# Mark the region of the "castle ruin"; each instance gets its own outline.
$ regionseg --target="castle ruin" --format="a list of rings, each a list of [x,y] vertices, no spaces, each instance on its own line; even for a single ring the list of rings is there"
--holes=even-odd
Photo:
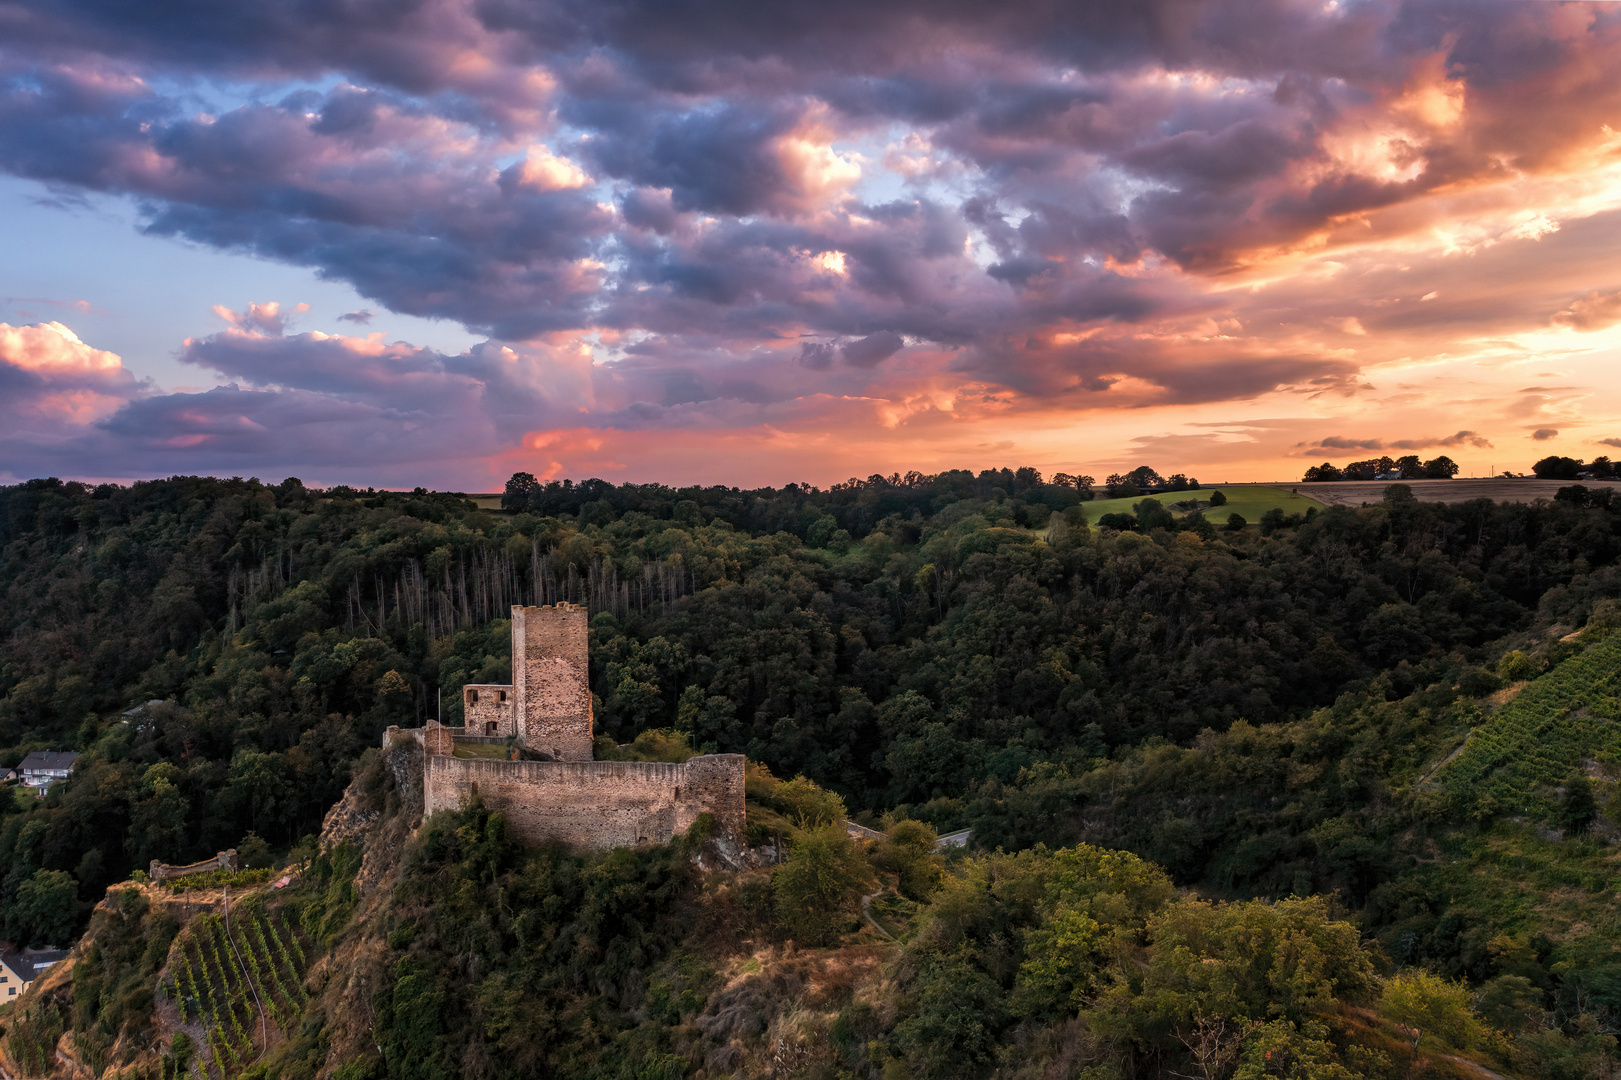
[[[606,848],[665,842],[687,830],[702,812],[712,814],[722,836],[740,843],[744,827],[744,757],[736,754],[696,756],[682,764],[593,760],[593,716],[588,681],[588,620],[586,608],[561,602],[554,607],[512,607],[512,685],[470,684],[463,688],[464,725],[458,729],[431,721],[418,733],[390,728],[383,745],[405,738],[420,739],[424,750],[424,812],[459,807],[474,795],[505,816],[510,834],[527,843],[558,841],[579,848]]]

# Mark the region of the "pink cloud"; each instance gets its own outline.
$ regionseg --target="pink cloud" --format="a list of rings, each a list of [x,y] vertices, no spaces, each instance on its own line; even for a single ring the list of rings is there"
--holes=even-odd
[[[1291,462],[1297,454],[1432,448],[1472,455],[1503,439],[1612,421],[1601,402],[1621,391],[1602,351],[1621,312],[1611,275],[1621,227],[1611,136],[1621,104],[1621,23],[1574,5],[1488,5],[1461,22],[1437,5],[1199,2],[1151,11],[1138,5],[684,7],[427,0],[403,10],[264,2],[199,22],[182,10],[137,22],[107,8],[23,2],[0,57],[0,167],[66,191],[133,198],[149,232],[303,267],[351,285],[378,309],[453,320],[491,340],[456,356],[380,337],[293,333],[298,310],[270,302],[214,308],[230,329],[186,340],[180,358],[240,389],[181,395],[140,388],[112,355],[23,341],[5,355],[20,414],[85,432],[77,457],[135,447],[142,468],[233,468],[256,455],[302,460],[319,448],[357,467],[477,468],[519,452],[631,471],[661,461],[641,432],[664,432],[698,463],[708,436],[716,469],[880,457],[902,466],[1012,448],[1056,461],[1094,437],[1113,455],[1143,437],[1236,460]],[[1558,391],[1515,394],[1515,365],[1533,354],[1576,370]],[[208,86],[251,86],[211,112],[199,111]],[[1288,421],[1213,436],[1221,417]],[[530,432],[608,432],[531,446]],[[337,318],[364,325],[370,306]]]
[[[140,392],[140,386],[116,354],[87,345],[70,329],[58,321],[22,326],[0,323],[0,423],[17,435],[27,432],[53,442],[115,411]]]

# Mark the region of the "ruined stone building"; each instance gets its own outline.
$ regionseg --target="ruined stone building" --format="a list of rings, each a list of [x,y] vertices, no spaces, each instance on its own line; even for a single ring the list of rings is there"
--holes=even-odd
[[[699,756],[682,763],[593,761],[593,721],[588,679],[588,614],[584,607],[561,603],[553,607],[512,607],[512,685],[474,684],[463,688],[464,725],[458,729],[431,722],[419,733],[390,728],[384,746],[402,738],[421,738],[424,750],[424,812],[460,806],[474,794],[505,816],[511,836],[532,843],[556,839],[575,847],[603,848],[665,842],[689,828],[701,812],[714,815],[721,835],[735,843],[742,840],[744,821],[744,757],[736,754]]]

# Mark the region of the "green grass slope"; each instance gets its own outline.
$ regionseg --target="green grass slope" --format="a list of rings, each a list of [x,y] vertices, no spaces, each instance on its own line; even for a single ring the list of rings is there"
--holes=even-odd
[[[1168,506],[1187,500],[1208,501],[1213,491],[1221,490],[1228,500],[1227,505],[1206,509],[1205,514],[1214,524],[1224,523],[1230,514],[1237,513],[1254,525],[1268,509],[1279,508],[1286,514],[1302,513],[1311,508],[1323,510],[1325,505],[1306,496],[1293,493],[1286,488],[1266,486],[1231,486],[1117,499],[1097,500],[1083,504],[1088,521],[1095,524],[1102,515],[1110,513],[1131,513],[1134,505],[1149,497]],[[1184,511],[1172,511],[1180,516]]]

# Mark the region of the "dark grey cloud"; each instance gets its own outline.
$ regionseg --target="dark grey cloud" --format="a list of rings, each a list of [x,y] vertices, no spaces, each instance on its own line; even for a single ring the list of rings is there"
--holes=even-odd
[[[1532,438],[1537,441],[1544,441],[1549,440],[1558,436],[1560,430],[1553,428],[1538,428],[1532,432]]]
[[[1406,439],[1394,441],[1390,444],[1392,448],[1413,450],[1434,447],[1453,448],[1463,446],[1478,448],[1492,448],[1492,442],[1474,431],[1462,430],[1448,436]]]
[[[1322,448],[1340,449],[1383,450],[1383,442],[1378,439],[1357,439],[1339,436],[1329,436],[1317,441],[1316,445]]]
[[[846,363],[858,368],[871,368],[892,356],[905,346],[905,340],[901,335],[888,330],[882,330],[856,341],[850,342],[842,347],[840,351]]]

